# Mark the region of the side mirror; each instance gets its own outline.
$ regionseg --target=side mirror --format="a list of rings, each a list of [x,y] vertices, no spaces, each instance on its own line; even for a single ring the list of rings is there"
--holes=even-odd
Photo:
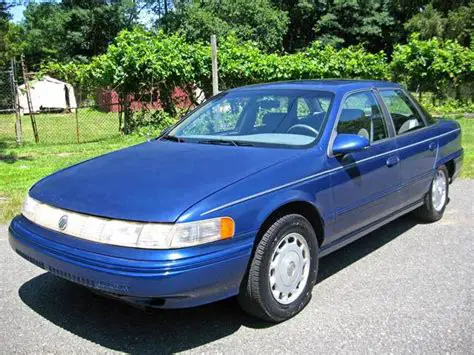
[[[370,142],[367,138],[354,134],[338,134],[335,139],[333,145],[332,151],[334,155],[342,155],[355,152],[361,151],[365,149],[370,146]]]

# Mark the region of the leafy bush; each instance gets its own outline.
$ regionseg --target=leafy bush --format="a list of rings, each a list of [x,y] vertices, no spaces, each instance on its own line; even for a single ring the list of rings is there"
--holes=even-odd
[[[248,42],[240,42],[235,36],[228,36],[220,44],[219,49],[220,79],[223,88],[229,88],[249,84],[273,81],[304,79],[341,78],[363,78],[382,79],[388,77],[388,68],[385,54],[381,52],[376,54],[369,53],[359,46],[346,48],[338,50],[328,45],[324,45],[319,42],[315,42],[303,52],[285,55],[267,54],[259,50],[256,43]]]
[[[429,97],[425,97],[427,98],[421,100],[422,104],[426,110],[436,115],[441,115],[452,114],[459,113],[457,114],[469,113],[474,112],[474,102],[469,103],[464,101],[464,102],[451,98],[446,99],[439,103],[433,105],[433,100],[429,99]]]
[[[462,46],[458,43],[450,40],[444,41],[434,38],[424,41],[419,39],[419,34],[413,34],[406,45],[397,45],[394,51],[391,66],[394,74],[394,78],[401,81],[407,85],[410,90],[418,92],[420,97],[423,92],[429,91],[433,91],[439,99],[446,96],[445,93],[450,86],[455,90],[457,99],[461,99],[460,90],[461,85],[469,81],[473,81],[474,61],[474,51]]]
[[[132,115],[129,123],[129,127],[130,131],[137,131],[140,129],[153,127],[157,131],[161,131],[175,123],[176,119],[171,116],[163,110],[150,111],[145,109],[140,111],[136,112]]]
[[[462,86],[474,82],[474,51],[449,40],[444,42],[435,38],[425,41],[420,40],[418,35],[413,35],[407,44],[396,46],[391,64],[383,52],[369,53],[361,45],[339,49],[316,41],[303,51],[292,54],[267,54],[253,42],[241,42],[234,33],[220,39],[218,51],[220,88],[224,90],[239,86],[264,82],[301,79],[342,78],[381,79],[394,79],[402,82],[413,91],[421,92],[432,91],[436,97],[442,97],[448,88],[453,88],[459,100]],[[65,64],[47,63],[42,66],[42,73],[49,74],[66,80],[88,92],[93,92],[95,88],[108,88],[118,91],[124,115],[123,131],[127,133],[146,125],[148,121],[141,113],[133,113],[130,109],[130,97],[157,90],[163,109],[169,117],[176,117],[177,109],[171,95],[174,88],[181,87],[194,100],[193,88],[202,88],[208,98],[211,94],[210,47],[203,43],[189,43],[179,34],[167,35],[162,32],[155,33],[139,28],[131,30],[122,31],[104,54],[93,58],[91,62],[85,64],[69,63]],[[158,124],[153,117],[149,124]]]
[[[89,66],[88,64],[73,62],[65,63],[51,62],[43,63],[38,74],[40,76],[48,75],[55,78],[59,78],[64,81],[71,84],[75,88],[78,101],[87,99],[93,97],[96,86],[94,82],[89,75]]]

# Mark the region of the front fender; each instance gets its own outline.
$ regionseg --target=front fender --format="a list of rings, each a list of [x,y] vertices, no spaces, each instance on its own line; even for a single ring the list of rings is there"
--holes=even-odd
[[[269,201],[265,205],[259,212],[256,219],[257,229],[268,219],[273,212],[291,203],[300,202],[309,203],[319,212],[320,208],[319,205],[319,201],[316,200],[315,196],[307,191],[296,189],[292,189],[290,190],[286,190],[279,194],[270,197]],[[323,223],[324,226],[324,220]]]
[[[332,194],[329,177],[326,175],[308,181],[279,189],[271,191],[265,190],[256,195],[250,195],[240,199],[235,200],[231,200],[224,204],[216,204],[215,200],[223,201],[219,198],[213,199],[203,201],[192,208],[180,217],[179,221],[181,222],[226,216],[232,217],[236,224],[236,237],[259,230],[264,221],[276,210],[287,204],[294,202],[303,202],[308,203],[315,207],[321,217],[323,225],[327,224],[331,218],[332,198]],[[225,191],[221,191],[220,194],[226,195]]]

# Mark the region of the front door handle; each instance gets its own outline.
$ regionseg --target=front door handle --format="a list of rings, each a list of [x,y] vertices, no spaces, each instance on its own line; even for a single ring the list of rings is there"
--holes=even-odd
[[[436,146],[436,142],[431,142],[429,145],[429,149],[430,151],[434,151],[435,150],[437,145]]]
[[[392,156],[387,159],[386,164],[387,167],[391,167],[397,165],[399,162],[400,161],[398,156]]]

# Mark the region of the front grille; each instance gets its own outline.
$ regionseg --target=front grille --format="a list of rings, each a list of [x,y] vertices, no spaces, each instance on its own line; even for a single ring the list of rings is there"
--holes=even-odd
[[[97,289],[111,293],[124,294],[128,293],[130,291],[130,287],[127,285],[115,283],[111,283],[103,280],[96,281],[64,271],[51,266],[48,266],[41,262],[17,249],[16,248],[16,252],[25,259],[37,266],[48,271],[53,274],[57,276],[72,282],[91,288]]]
[[[84,277],[78,276],[50,266],[46,269],[50,272],[55,275],[65,279],[82,285],[91,288],[102,290],[108,292],[122,293],[126,293],[130,291],[130,287],[122,284],[110,283],[106,281],[95,281]]]
[[[25,259],[37,266],[43,269],[45,269],[45,266],[43,262],[39,261],[24,253],[17,249],[16,248],[16,252]]]
[[[82,277],[54,268],[48,265],[47,270],[50,272],[55,275],[65,279],[82,285],[85,286],[93,288],[97,286],[96,285],[95,281]]]

